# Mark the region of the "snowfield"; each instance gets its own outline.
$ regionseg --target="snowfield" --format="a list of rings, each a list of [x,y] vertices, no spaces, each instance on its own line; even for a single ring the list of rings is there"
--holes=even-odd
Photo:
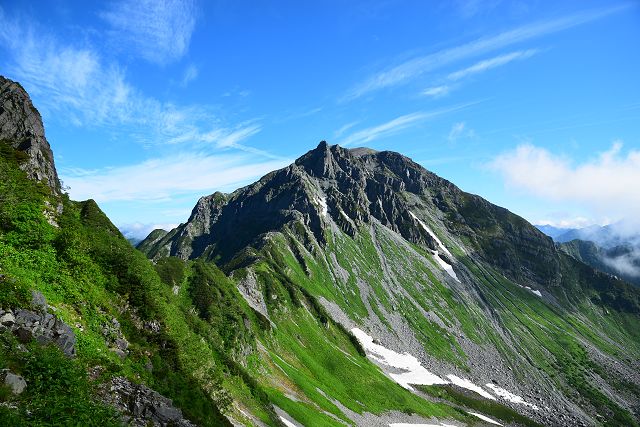
[[[442,259],[439,255],[438,251],[434,251],[432,252],[435,258],[438,263],[449,275],[451,277],[455,280],[460,283],[460,281],[457,276],[452,266]]]
[[[326,197],[322,196],[318,196],[314,197],[314,202],[320,207],[321,215],[325,217],[329,216],[328,215],[328,207],[326,199]]]
[[[497,399],[485,390],[466,379],[461,378],[454,375],[449,374],[447,376],[451,382],[453,384],[458,386],[475,392],[488,399],[495,400]]]
[[[373,342],[373,338],[358,328],[351,329],[351,331],[361,343],[367,352],[369,358],[379,363],[405,372],[397,374],[387,372],[392,379],[405,388],[412,391],[414,390],[409,384],[422,385],[445,384],[449,382],[430,372],[423,367],[417,358],[408,353],[400,354],[383,346]]]
[[[381,365],[386,366],[392,369],[384,369],[387,375],[407,390],[414,391],[411,385],[436,385],[453,384],[457,386],[474,392],[487,399],[496,400],[496,396],[510,402],[527,406],[536,410],[540,409],[535,405],[528,403],[521,397],[491,383],[485,384],[486,388],[492,391],[495,395],[470,381],[449,373],[446,380],[424,368],[416,357],[408,353],[401,354],[374,342],[372,337],[359,328],[354,328],[350,331],[358,340],[364,348],[368,358]],[[394,427],[429,427],[433,426],[438,427],[446,426],[446,424],[418,424],[396,423],[389,426]],[[471,414],[487,422],[497,425],[501,424],[479,413],[469,412]],[[401,373],[389,372],[396,370],[405,371]]]
[[[286,427],[298,427],[297,425],[291,422],[285,418],[281,416],[279,417],[283,423]]]
[[[535,410],[538,410],[539,408],[537,405],[528,403],[520,396],[514,394],[492,383],[489,383],[484,386],[490,389],[498,396],[504,399],[513,403],[524,405],[530,407]]]
[[[503,425],[494,420],[484,415],[474,412],[467,412],[470,414],[487,422],[496,425],[501,426]]]
[[[535,290],[528,286],[526,286],[518,285],[521,287],[528,290],[539,297],[542,297],[542,295],[540,291],[539,290]]]

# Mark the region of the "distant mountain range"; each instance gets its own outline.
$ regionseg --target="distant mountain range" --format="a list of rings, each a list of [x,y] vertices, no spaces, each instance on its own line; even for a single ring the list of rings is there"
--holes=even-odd
[[[536,227],[556,241],[562,250],[579,260],[588,264],[600,270],[617,276],[635,285],[640,287],[640,234],[637,227],[628,222],[620,222],[604,226],[593,225],[585,228],[575,229],[558,228],[548,225],[537,225]]]

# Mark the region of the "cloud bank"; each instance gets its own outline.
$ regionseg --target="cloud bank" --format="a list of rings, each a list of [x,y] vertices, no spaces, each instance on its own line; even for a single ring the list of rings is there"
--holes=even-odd
[[[637,187],[640,180],[640,150],[631,149],[624,153],[621,142],[615,142],[612,147],[595,158],[581,163],[577,163],[539,147],[529,144],[524,144],[495,158],[489,166],[502,176],[507,186],[546,200],[562,202],[575,202],[585,207],[596,216],[635,221],[637,227],[640,223],[640,192]]]

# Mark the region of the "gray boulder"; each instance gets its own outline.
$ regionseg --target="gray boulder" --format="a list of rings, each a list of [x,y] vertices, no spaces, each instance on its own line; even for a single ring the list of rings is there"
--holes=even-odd
[[[0,318],[0,330],[10,330],[18,339],[21,343],[26,343],[34,339],[41,345],[54,344],[58,346],[67,357],[74,357],[76,354],[76,337],[71,327],[52,314],[46,312],[47,306],[46,300],[42,294],[38,292],[34,292],[34,301],[32,305],[38,308],[38,312],[24,309],[10,310],[4,311]]]
[[[34,310],[39,311],[46,313],[48,309],[48,306],[45,298],[43,294],[37,291],[32,291],[32,298],[31,305]]]
[[[6,327],[8,327],[12,326],[15,322],[15,318],[13,314],[9,312],[7,312],[0,317],[0,324]]]
[[[9,371],[5,370],[3,374],[4,374],[4,384],[9,387],[14,395],[19,395],[24,391],[27,386],[27,384],[23,377],[20,376]]]

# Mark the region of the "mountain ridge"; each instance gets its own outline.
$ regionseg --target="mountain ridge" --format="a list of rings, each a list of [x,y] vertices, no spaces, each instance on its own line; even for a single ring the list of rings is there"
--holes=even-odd
[[[209,203],[215,195],[202,197],[198,202],[186,224],[190,227],[200,223],[207,228],[205,235],[213,233],[209,228],[216,220],[227,203],[264,191],[263,185],[276,185],[292,176],[301,183],[304,178],[311,188],[306,190],[305,203],[296,205],[284,203],[274,209],[289,212],[296,211],[308,216],[306,220],[321,241],[323,237],[317,232],[321,217],[321,202],[327,202],[326,208],[337,225],[348,234],[353,234],[355,223],[369,222],[372,217],[414,243],[423,242],[432,250],[437,250],[437,244],[430,234],[423,232],[411,215],[410,201],[401,201],[394,193],[401,192],[417,195],[433,192],[430,207],[438,208],[445,216],[449,210],[458,222],[464,221],[464,226],[451,225],[453,232],[460,234],[482,227],[490,219],[473,217],[475,207],[491,212],[490,218],[508,218],[523,226],[523,220],[503,208],[491,204],[480,197],[463,192],[448,181],[428,171],[406,157],[394,152],[364,152],[354,157],[350,151],[335,145],[330,147],[325,141],[299,158],[291,165],[266,175],[255,183],[237,190],[226,199],[216,199],[216,203]],[[550,238],[528,225],[523,240],[531,239],[549,251],[555,251]],[[164,246],[169,254],[189,259],[188,249],[178,249],[179,244],[172,243],[171,248]],[[252,206],[246,210],[273,209],[271,196],[264,195],[264,205]],[[281,223],[268,225],[260,231],[276,230],[284,221],[294,219],[290,216],[282,219]],[[494,241],[494,245],[512,246],[509,235],[504,235],[504,241]],[[202,239],[194,247],[196,257],[201,255],[204,250]],[[509,266],[509,256],[504,256],[498,261],[503,269]],[[466,208],[465,204],[473,205],[464,212],[468,213],[466,218],[460,214],[459,207]],[[240,204],[244,207],[244,200],[232,209],[235,216],[240,212]],[[192,236],[200,230],[190,230],[184,237]],[[544,270],[542,266],[536,265],[537,270]],[[540,274],[533,271],[524,274]],[[514,232],[522,229],[513,227]],[[448,224],[455,223],[449,218]],[[318,178],[319,182],[309,182]],[[178,227],[172,233],[182,229]],[[454,203],[454,207],[448,205]]]

